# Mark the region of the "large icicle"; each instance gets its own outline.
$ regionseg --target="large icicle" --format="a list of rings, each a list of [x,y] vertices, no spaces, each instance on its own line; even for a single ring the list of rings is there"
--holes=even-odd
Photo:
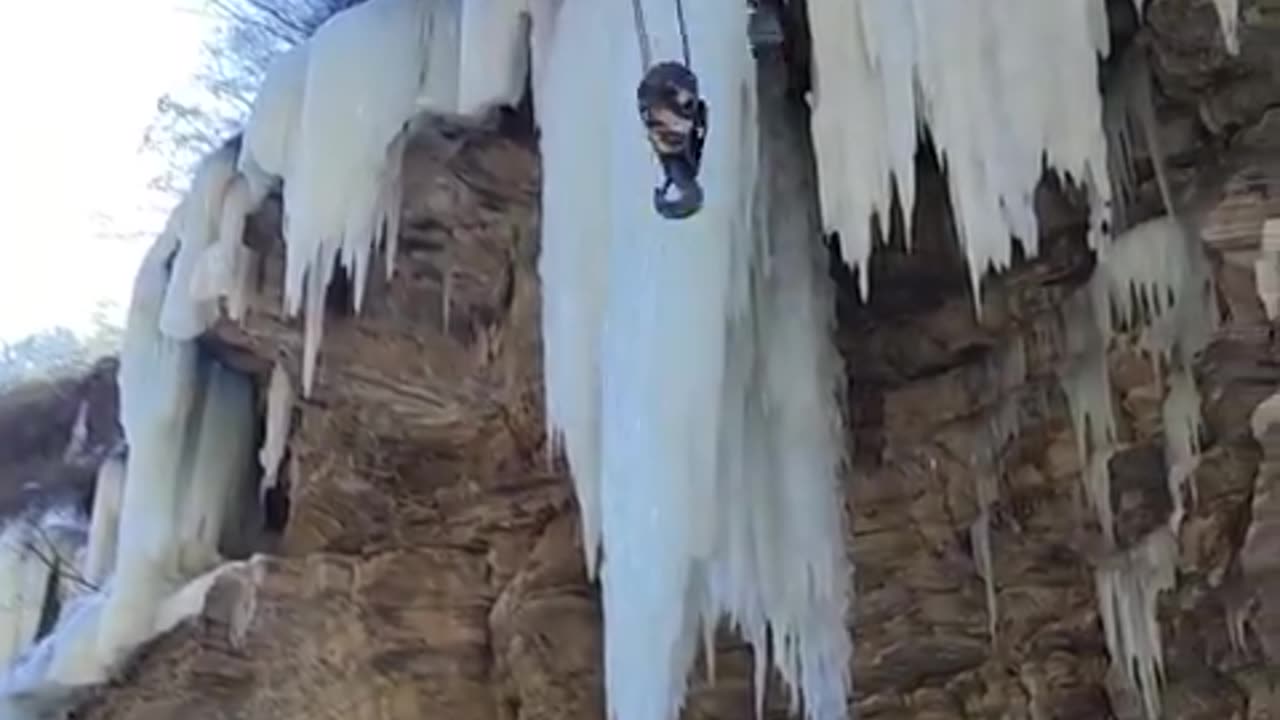
[[[217,240],[202,251],[190,281],[189,295],[198,303],[212,304],[222,297],[227,298],[227,317],[237,321],[242,320],[247,310],[252,251],[242,243],[247,217],[254,205],[252,179],[243,175],[236,175],[227,183],[217,226]]]
[[[1008,443],[1018,435],[1020,392],[1026,383],[1027,365],[1025,346],[1020,336],[1015,336],[994,356],[987,369],[987,382],[999,395],[985,422],[984,445],[976,459],[976,498],[979,514],[970,526],[969,532],[978,573],[983,580],[988,616],[988,632],[993,643],[996,639],[998,626],[998,602],[990,527],[991,509],[997,501],[999,481],[1004,472],[1003,454]]]
[[[291,426],[295,399],[293,385],[283,366],[278,363],[273,368],[268,386],[265,428],[265,438],[257,456],[262,473],[258,491],[260,500],[277,485],[280,467],[286,453]]]
[[[1087,187],[1093,215],[1091,237],[1096,245],[1110,210],[1111,197],[1097,77],[1097,56],[1109,51],[1104,0],[1004,0],[963,3],[922,0],[814,0],[808,3],[815,69],[813,125],[820,177],[823,214],[828,230],[839,231],[845,260],[860,267],[864,282],[871,244],[870,219],[875,212],[886,230],[893,190],[909,217],[914,193],[913,161],[921,125],[925,125],[945,161],[958,232],[966,251],[975,287],[990,265],[1003,266],[1010,260],[1010,236],[1016,236],[1034,253],[1038,236],[1032,196],[1042,176],[1044,162]]]
[[[310,392],[323,328],[324,294],[339,262],[354,279],[354,307],[361,307],[370,255],[398,220],[399,209],[398,137],[418,109],[420,94],[444,105],[456,103],[457,55],[448,56],[449,42],[456,43],[459,12],[456,0],[371,0],[333,16],[310,38],[297,132],[285,157],[284,200],[286,253],[285,306],[290,315],[300,312],[306,297],[303,391]],[[290,102],[266,97],[261,102]],[[290,82],[281,81],[279,85],[289,91]]]
[[[107,663],[113,662],[119,648],[131,647],[148,638],[152,616],[174,578],[170,545],[176,533],[181,484],[179,478],[186,435],[187,421],[197,398],[197,350],[194,341],[174,340],[160,333],[160,316],[167,288],[171,286],[167,262],[178,250],[176,236],[167,232],[160,237],[144,259],[135,282],[121,356],[119,383],[121,390],[121,417],[130,453],[122,502],[115,577],[104,608],[98,649]]]
[[[548,417],[551,433],[564,442],[582,509],[588,561],[594,567],[596,544],[603,542],[602,582],[606,625],[606,689],[610,717],[620,720],[668,720],[678,714],[698,640],[727,615],[756,647],[761,680],[769,653],[811,718],[841,718],[845,713],[849,640],[844,622],[848,583],[836,481],[839,452],[834,396],[838,376],[829,339],[831,302],[823,273],[812,178],[804,177],[805,149],[776,97],[771,100],[773,132],[757,130],[754,64],[747,50],[745,9],[738,0],[715,0],[685,5],[694,60],[713,119],[702,170],[708,195],[700,214],[675,224],[656,216],[650,202],[654,165],[634,110],[634,84],[641,75],[638,46],[595,31],[601,27],[633,27],[627,4],[564,0],[557,16],[544,73],[534,67],[543,164],[543,318]],[[680,56],[675,6],[664,0],[644,0],[643,9],[656,60]],[[765,169],[756,181],[757,150],[763,136]]]
[[[1107,348],[1110,337],[1103,332],[1098,318],[1109,312],[1097,296],[1096,283],[1079,290],[1064,303],[1060,319],[1065,337],[1065,357],[1059,373],[1059,381],[1069,406],[1082,469],[1082,478],[1087,500],[1096,513],[1098,523],[1109,546],[1115,540],[1108,463],[1115,449],[1117,434],[1107,362]]]
[[[762,717],[767,659],[771,640],[776,666],[790,691],[792,713],[798,713],[802,699],[807,718],[844,718],[850,693],[848,668],[852,647],[844,619],[851,591],[836,473],[844,458],[838,398],[843,397],[843,370],[831,339],[834,326],[834,293],[826,274],[826,255],[821,245],[816,180],[807,147],[809,136],[801,115],[787,104],[785,65],[778,57],[762,60],[760,78],[760,170],[754,187],[751,235],[755,245],[731,260],[748,264],[750,275],[736,271],[731,291],[729,338],[717,485],[709,507],[723,506],[720,532],[709,568],[712,612],[729,615],[753,644],[756,659],[757,716]],[[753,360],[755,374],[740,378],[734,368]],[[741,416],[743,435],[730,432]],[[719,618],[709,613],[702,618],[707,627]],[[743,402],[747,412],[739,416],[733,404]]]
[[[237,168],[249,181],[252,189],[251,196],[258,200],[265,197],[275,180],[289,175],[293,166],[296,141],[307,74],[308,44],[302,43],[274,58],[268,67],[243,132],[242,149],[237,161]]]
[[[235,164],[241,142],[233,139],[203,159],[196,171],[192,186],[174,211],[170,227],[179,248],[173,261],[172,280],[168,284],[159,320],[160,331],[177,340],[189,340],[204,332],[217,318],[217,306],[207,298],[198,298],[196,281],[201,260],[207,249],[218,240],[224,200],[228,189],[236,175]]]
[[[113,457],[104,461],[98,470],[92,508],[84,574],[85,580],[95,586],[101,586],[114,569],[118,539],[120,511],[126,473],[125,462],[120,458]]]
[[[122,469],[117,459],[108,460],[101,470],[84,567],[79,569],[100,591],[61,592],[64,603],[53,630],[0,679],[0,716],[36,720],[58,710],[81,688],[107,680],[135,648],[200,608],[212,575],[189,586],[188,580],[217,561],[220,542],[237,530],[233,504],[226,499],[238,488],[252,501],[253,402],[249,381],[199,354],[195,340],[176,340],[161,332],[161,315],[178,275],[170,270],[179,245],[175,219],[147,253],[135,281],[120,367],[121,417],[129,447],[128,462]],[[74,543],[85,541],[83,529],[72,538],[49,516],[46,533],[60,557],[75,555]],[[123,469],[123,492],[118,486]]]
[[[1177,545],[1175,533],[1166,527],[1155,531],[1133,548],[1118,554],[1101,565],[1096,571],[1096,582],[1106,642],[1114,663],[1119,668],[1126,681],[1140,692],[1147,718],[1160,718],[1160,690],[1163,679],[1163,650],[1157,612],[1159,592],[1174,588]]]
[[[556,37],[574,37],[573,43],[556,43],[549,52],[547,77],[537,88],[544,179],[541,195],[543,241],[539,258],[539,273],[543,285],[542,338],[548,433],[563,449],[571,467],[581,518],[588,573],[596,572],[601,522],[600,491],[601,415],[604,408],[601,393],[600,342],[608,283],[606,271],[611,209],[611,145],[614,140],[613,124],[605,121],[582,123],[569,104],[581,104],[585,97],[604,98],[617,89],[605,67],[615,44],[605,33],[596,32],[614,17],[609,3],[568,0],[555,21]],[[596,58],[600,64],[590,70],[582,64],[585,58]]]
[[[600,367],[603,399],[601,426],[601,506],[605,561],[601,573],[606,630],[606,696],[615,720],[666,720],[674,717],[683,701],[685,679],[696,649],[698,621],[707,591],[701,563],[712,563],[718,502],[750,504],[749,497],[719,497],[714,493],[720,425],[720,397],[726,359],[725,334],[735,273],[746,271],[748,258],[738,250],[748,238],[753,168],[742,161],[753,153],[756,133],[751,60],[745,41],[746,13],[738,0],[713,0],[685,6],[702,91],[714,118],[701,169],[707,196],[701,212],[676,224],[655,215],[650,201],[654,164],[635,114],[634,86],[643,73],[634,44],[614,42],[605,57],[587,58],[579,53],[570,72],[577,78],[591,65],[607,75],[605,95],[593,97],[575,89],[576,98],[558,95],[544,111],[567,114],[571,118],[594,116],[610,127],[609,165],[587,176],[594,183],[601,171],[608,173],[607,265],[597,270],[607,272]],[[680,57],[674,4],[651,0],[644,3],[655,60]],[[612,2],[605,27],[630,27],[630,9]],[[581,152],[580,147],[545,147],[544,154]],[[576,12],[574,1],[568,0],[561,13]],[[547,185],[575,180],[545,177]],[[544,234],[544,245],[560,239]],[[579,44],[565,32],[565,43]]]

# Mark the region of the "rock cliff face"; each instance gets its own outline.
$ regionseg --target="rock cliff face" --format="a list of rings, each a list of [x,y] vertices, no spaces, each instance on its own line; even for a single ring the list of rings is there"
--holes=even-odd
[[[343,287],[334,287],[316,391],[296,404],[280,490],[268,498],[268,524],[282,531],[278,546],[217,583],[204,614],[150,645],[120,681],[86,701],[76,717],[99,720],[237,719],[526,720],[603,717],[600,610],[584,571],[570,483],[545,446],[541,413],[536,151],[520,117],[484,129],[433,123],[413,140],[406,155],[405,229],[393,279],[372,281],[362,314],[349,315]],[[910,251],[896,228],[873,255],[870,295],[859,298],[848,270],[834,259],[830,270],[838,288],[838,342],[848,370],[848,542],[857,573],[853,612],[855,709],[860,718],[1138,718],[1142,706],[1110,666],[1093,576],[1109,557],[1092,511],[1084,508],[1077,440],[1058,377],[1070,351],[1067,308],[1095,267],[1083,240],[1086,216],[1070,191],[1046,181],[1038,197],[1043,231],[1040,256],[988,280],[978,316],[953,234],[945,188],[936,162],[923,150]],[[1203,401],[1202,457],[1187,487],[1174,587],[1157,598],[1164,650],[1162,716],[1188,720],[1280,718],[1280,429],[1250,424],[1256,407],[1280,388],[1280,355],[1253,281],[1264,219],[1280,210],[1280,2],[1242,2],[1242,55],[1224,53],[1211,3],[1198,0],[1154,0],[1134,41],[1147,51],[1157,83],[1159,124],[1173,184],[1210,260],[1221,319],[1194,373]],[[1168,391],[1149,359],[1122,341],[1108,354],[1121,448],[1110,460],[1117,546],[1130,548],[1165,523],[1176,502],[1167,485],[1160,401]],[[207,346],[265,383],[277,361],[298,378],[300,329],[280,314],[283,249],[277,209],[256,215],[244,240],[258,255],[256,291],[245,323],[219,325]],[[734,720],[752,715],[751,657],[727,631],[718,640],[715,678],[694,677],[685,718]],[[1150,158],[1140,158],[1137,197],[1158,199]],[[768,691],[768,717],[787,718],[785,696]],[[23,431],[2,416],[6,448]],[[972,531],[984,516],[989,538]]]

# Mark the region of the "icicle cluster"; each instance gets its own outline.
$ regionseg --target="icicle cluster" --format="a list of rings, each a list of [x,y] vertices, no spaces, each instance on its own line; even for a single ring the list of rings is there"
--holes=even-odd
[[[838,376],[830,344],[830,299],[821,263],[812,187],[796,164],[804,158],[796,128],[773,148],[758,139],[784,137],[756,127],[755,72],[745,41],[746,18],[740,1],[718,0],[685,5],[695,65],[714,119],[701,174],[709,195],[702,213],[675,224],[655,215],[650,201],[654,166],[634,112],[634,80],[642,75],[637,47],[596,31],[600,27],[632,27],[629,6],[585,0],[565,0],[555,18],[552,43],[535,89],[543,155],[542,237],[543,323],[549,425],[567,453],[581,506],[588,563],[595,569],[599,544],[606,629],[606,691],[611,717],[621,720],[666,720],[677,715],[701,630],[708,638],[725,615],[756,648],[761,693],[771,637],[775,664],[812,719],[844,717],[849,641],[844,621],[848,583],[836,479],[840,450],[834,395]],[[649,0],[644,7],[656,59],[680,56],[676,19],[670,4]]]
[[[966,251],[974,287],[990,266],[1009,263],[1011,235],[1035,252],[1038,235],[1032,196],[1046,165],[1070,176],[1089,191],[1094,245],[1110,212],[1111,194],[1097,78],[1097,55],[1110,52],[1104,0],[1061,2],[1054,0],[947,2],[924,0],[814,0],[809,6],[814,62],[813,129],[822,187],[821,200],[827,229],[839,232],[845,261],[860,267],[865,288],[873,213],[887,232],[891,200],[895,194],[907,219],[914,202],[914,156],[925,126],[945,163],[959,238]]]
[[[268,386],[265,437],[258,455],[258,461],[263,471],[258,491],[260,500],[277,485],[279,470],[286,452],[292,419],[292,415],[295,398],[293,387],[289,377],[283,366],[277,363],[273,369]]]
[[[1097,246],[1098,263],[1090,283],[1067,302],[1064,311],[1068,358],[1059,376],[1071,409],[1082,464],[1085,489],[1109,547],[1115,542],[1108,463],[1118,444],[1107,362],[1108,352],[1117,333],[1136,335],[1138,347],[1148,353],[1164,386],[1162,419],[1168,488],[1174,505],[1167,526],[1154,532],[1133,549],[1117,550],[1096,570],[1096,586],[1110,654],[1119,676],[1141,696],[1143,709],[1150,718],[1158,717],[1162,676],[1156,600],[1159,591],[1173,587],[1177,532],[1184,514],[1184,489],[1199,459],[1200,399],[1192,374],[1193,358],[1207,343],[1214,324],[1215,302],[1199,239],[1178,217],[1155,118],[1149,69],[1141,52],[1122,57],[1104,97],[1103,125],[1109,148],[1109,168],[1118,195],[1114,216],[1115,227],[1126,228],[1113,242]],[[1129,215],[1137,196],[1136,161],[1143,150],[1150,159],[1167,215],[1130,227]],[[1229,49],[1234,47],[1234,22],[1226,38]],[[1220,9],[1234,18],[1235,8]]]
[[[1117,331],[1138,333],[1139,346],[1150,354],[1166,390],[1162,410],[1169,491],[1175,506],[1167,525],[1135,548],[1118,552],[1097,571],[1096,580],[1110,654],[1125,679],[1140,692],[1150,718],[1159,707],[1159,631],[1155,616],[1155,594],[1172,586],[1174,556],[1160,549],[1173,542],[1184,513],[1184,487],[1199,458],[1200,398],[1191,373],[1194,355],[1205,346],[1213,326],[1214,304],[1205,263],[1196,238],[1175,217],[1163,216],[1131,228],[1100,253],[1100,261],[1089,284],[1069,300],[1064,312],[1069,358],[1059,376],[1070,406],[1081,455],[1086,492],[1109,546],[1115,543],[1108,462],[1118,445],[1106,354]]]
[[[259,202],[278,177],[283,183],[286,252],[285,309],[292,316],[304,310],[303,392],[311,392],[323,329],[325,291],[339,265],[354,279],[354,309],[361,309],[371,256],[381,243],[391,275],[401,207],[400,165],[410,120],[422,109],[454,113],[458,104],[461,3],[457,0],[371,0],[333,16],[305,43],[274,61],[256,99],[246,132],[245,148],[238,163],[246,178],[245,196]]]
[[[1156,530],[1131,549],[1116,554],[1097,569],[1097,583],[1100,609],[1107,646],[1115,665],[1130,684],[1140,690],[1146,718],[1160,718],[1158,690],[1163,681],[1163,656],[1161,636],[1157,615],[1158,593],[1174,588],[1177,556],[1176,534],[1167,526]]]
[[[176,250],[173,260],[172,281],[167,283],[159,320],[159,330],[169,336],[181,340],[191,340],[210,328],[218,317],[217,297],[230,288],[230,281],[221,279],[222,274],[208,267],[210,255],[234,257],[235,249],[239,247],[248,203],[239,189],[241,182],[234,166],[240,146],[240,138],[233,138],[201,161],[196,170],[191,187],[172,214],[164,233]]]
[[[254,507],[253,458],[254,408],[251,381],[201,354],[195,338],[211,321],[211,310],[192,297],[193,271],[225,216],[225,188],[234,182],[235,146],[229,143],[203,162],[191,191],[176,208],[166,228],[145,257],[135,281],[121,357],[119,378],[121,419],[129,449],[128,460],[109,459],[100,467],[94,507],[86,528],[52,517],[43,532],[59,568],[66,563],[79,584],[62,588],[59,614],[52,632],[30,648],[31,633],[15,635],[15,650],[26,652],[0,681],[0,716],[24,720],[58,708],[77,689],[107,680],[137,646],[201,609],[211,578],[236,564],[223,563],[219,550],[244,534],[257,518],[245,510]]]
[[[1032,195],[1047,165],[1085,187],[1091,208],[1091,245],[1098,248],[1113,205],[1097,80],[1097,58],[1110,52],[1105,0],[982,0],[941,3],[930,0],[813,0],[808,7],[814,60],[813,128],[819,166],[823,212],[828,231],[839,231],[844,260],[859,267],[864,288],[875,216],[886,233],[894,196],[909,227],[915,189],[914,155],[925,129],[945,162],[959,237],[966,251],[976,297],[981,276],[991,267],[1008,265],[1012,235],[1034,253],[1038,238]],[[1228,52],[1238,53],[1238,0],[1214,0]],[[1139,15],[1143,0],[1133,0]]]
[[[1199,458],[1200,398],[1191,373],[1194,355],[1204,347],[1213,326],[1214,302],[1198,241],[1176,218],[1164,216],[1129,229],[1103,252],[1091,283],[1073,299],[1065,321],[1070,332],[1089,338],[1061,377],[1070,403],[1085,469],[1086,488],[1108,543],[1114,541],[1107,462],[1116,448],[1115,424],[1106,365],[1107,350],[1116,331],[1138,332],[1139,346],[1150,353],[1166,389],[1162,412],[1169,491],[1175,505],[1167,527],[1157,531],[1135,548],[1119,552],[1098,570],[1096,580],[1110,654],[1128,682],[1140,692],[1148,717],[1158,717],[1160,683],[1159,630],[1155,615],[1156,593],[1172,586],[1176,553],[1162,548],[1173,544],[1184,513],[1184,487]]]

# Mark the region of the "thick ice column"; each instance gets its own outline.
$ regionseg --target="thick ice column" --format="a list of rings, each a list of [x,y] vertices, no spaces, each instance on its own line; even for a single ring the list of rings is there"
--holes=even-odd
[[[594,98],[584,96],[555,111],[606,118],[611,127],[607,274],[600,363],[602,398],[601,506],[605,564],[601,572],[606,629],[606,695],[617,720],[666,720],[679,709],[698,637],[707,579],[700,567],[714,562],[715,512],[715,493],[720,425],[719,403],[724,370],[733,276],[748,267],[739,252],[750,240],[750,203],[755,167],[745,162],[755,150],[754,68],[745,41],[746,15],[737,0],[684,3],[695,64],[711,116],[701,175],[707,198],[699,214],[679,222],[666,221],[652,210],[655,164],[636,116],[634,86],[643,73],[636,44],[616,41],[605,58],[578,57],[579,65],[599,64],[610,72],[607,94]],[[654,0],[644,3],[655,60],[681,57],[673,3]],[[613,2],[609,26],[631,28],[630,6]],[[546,152],[581,152],[575,148],[552,148]]]
[[[287,450],[295,399],[295,395],[291,379],[282,366],[278,362],[273,368],[268,386],[265,428],[265,436],[257,457],[262,472],[258,494],[260,500],[265,497],[267,492],[277,486],[280,468]]]
[[[549,427],[567,451],[582,512],[589,563],[594,563],[597,538],[602,539],[606,685],[610,716],[620,720],[668,720],[678,713],[698,641],[726,617],[755,645],[762,679],[771,638],[774,661],[812,719],[844,717],[849,640],[844,623],[848,584],[836,474],[841,450],[834,399],[840,376],[830,338],[832,307],[802,126],[775,95],[763,133],[757,126],[756,69],[747,45],[745,9],[733,0],[685,5],[695,68],[710,109],[711,125],[701,176],[708,195],[702,212],[681,222],[665,221],[651,207],[655,164],[635,113],[634,88],[641,74],[639,45],[591,32],[600,26],[635,28],[630,6],[568,0],[559,9],[536,101],[544,164],[542,258],[544,351]],[[680,58],[681,46],[674,3],[648,0],[642,6],[655,60]]]
[[[180,520],[172,549],[178,556],[177,565],[183,578],[192,577],[208,570],[220,562],[221,541],[225,535],[236,545],[243,545],[243,528],[251,527],[243,516],[244,510],[256,506],[251,479],[255,423],[252,385],[246,377],[213,362],[206,367],[207,382],[199,414],[191,420],[193,437],[181,471],[183,486],[180,507],[175,508]]]
[[[608,34],[594,31],[615,20],[614,4],[580,0],[565,0],[555,23],[556,37],[574,37],[573,43],[555,43],[549,51],[547,75],[538,95],[544,182],[541,189],[542,241],[538,269],[544,290],[542,315],[543,357],[548,433],[564,451],[570,464],[583,526],[583,542],[589,573],[595,573],[601,522],[600,493],[601,414],[602,410],[600,346],[608,278],[606,270],[610,239],[612,145],[617,127],[603,115],[596,122],[580,123],[586,103],[594,96],[599,113],[610,107],[600,100],[617,95],[611,65],[615,42]]]
[[[462,9],[462,14],[458,92],[458,111],[468,115],[481,113],[493,107],[518,104],[529,76],[529,0],[467,0]]]
[[[106,659],[148,637],[152,617],[160,599],[177,580],[172,552],[183,482],[179,474],[186,443],[189,415],[197,400],[197,350],[194,342],[169,339],[159,328],[160,311],[170,279],[166,261],[177,251],[176,236],[166,233],[159,238],[144,260],[135,281],[122,352],[119,378],[122,422],[130,452],[122,501],[115,576],[100,625],[99,652]]]
[[[120,458],[107,458],[98,470],[89,531],[89,538],[84,571],[86,581],[100,587],[114,569],[118,539],[120,514],[126,472],[124,459]]]

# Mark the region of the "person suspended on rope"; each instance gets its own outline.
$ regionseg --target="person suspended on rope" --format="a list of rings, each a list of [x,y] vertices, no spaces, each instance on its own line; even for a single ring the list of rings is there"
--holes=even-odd
[[[632,1],[644,75],[637,88],[638,109],[650,144],[662,167],[665,180],[653,190],[653,205],[659,214],[669,219],[684,219],[701,210],[704,195],[697,178],[708,128],[708,106],[699,93],[698,80],[692,69],[691,56],[682,0],[674,0],[677,22],[682,44],[683,62],[669,61],[653,63],[641,0]]]
[[[641,118],[646,128],[649,142],[663,169],[664,182],[654,190],[653,202],[657,212],[670,219],[683,219],[695,214],[703,205],[703,191],[697,179],[707,132],[708,111],[707,104],[699,95],[697,78],[687,66],[676,62],[662,62],[650,68],[636,91]]]
[[[641,0],[632,0],[644,76],[637,89],[638,110],[650,144],[662,167],[664,180],[653,192],[653,201],[656,212],[669,219],[682,219],[695,215],[703,206],[704,194],[698,179],[708,128],[709,110],[699,91],[699,81],[692,68],[689,40],[683,9],[683,0],[674,0],[677,23],[682,43],[683,62],[669,61],[653,64]],[[775,51],[781,46],[783,33],[775,0],[745,0],[749,16],[748,38],[754,55]]]

